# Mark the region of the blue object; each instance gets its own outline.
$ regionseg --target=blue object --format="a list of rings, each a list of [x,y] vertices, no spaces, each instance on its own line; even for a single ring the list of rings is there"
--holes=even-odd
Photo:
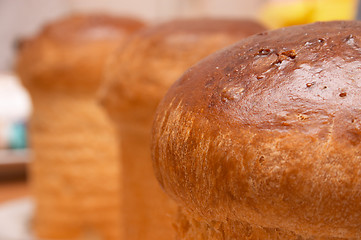
[[[23,122],[17,122],[13,124],[10,129],[9,144],[9,148],[14,149],[22,149],[27,147],[27,128],[25,123]]]

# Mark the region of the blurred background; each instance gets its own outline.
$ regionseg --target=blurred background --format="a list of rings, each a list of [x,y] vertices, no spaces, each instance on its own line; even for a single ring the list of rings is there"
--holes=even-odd
[[[27,148],[26,127],[27,118],[31,112],[31,102],[27,93],[22,87],[13,71],[17,48],[23,39],[33,36],[48,22],[68,14],[80,12],[100,12],[115,15],[131,16],[139,18],[151,23],[155,23],[174,18],[213,16],[218,17],[233,17],[256,18],[259,10],[265,0],[229,0],[225,1],[219,0],[136,0],[130,1],[118,0],[5,0],[0,0],[0,115],[0,184],[5,181],[16,179],[26,179],[26,165],[28,161],[30,152]],[[7,199],[12,196],[2,196],[0,188],[0,199]]]
[[[150,23],[157,23],[174,18],[197,17],[230,17],[258,19],[271,29],[287,26],[314,22],[319,21],[357,19],[358,0],[177,0],[95,0],[0,0],[0,131],[0,204],[5,201],[28,194],[26,184],[26,165],[32,150],[28,149],[26,129],[28,117],[31,113],[31,102],[28,94],[22,87],[13,71],[13,66],[16,59],[16,49],[22,39],[34,35],[46,23],[65,15],[76,12],[103,12],[112,14],[138,17]]]

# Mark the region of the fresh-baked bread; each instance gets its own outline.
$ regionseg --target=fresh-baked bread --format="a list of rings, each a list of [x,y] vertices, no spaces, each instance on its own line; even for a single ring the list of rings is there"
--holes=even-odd
[[[183,209],[179,216],[179,239],[196,240],[225,239],[244,240],[273,239],[292,240],[315,239],[361,239],[361,121],[361,23],[354,21],[337,21],[284,28],[252,36],[224,50],[210,56],[188,70],[170,89],[160,104],[154,121],[152,153],[156,175],[163,188]]]
[[[116,141],[116,134],[111,122],[96,100],[96,92],[102,80],[102,74],[108,55],[121,45],[130,34],[144,25],[140,22],[132,19],[93,14],[95,15],[75,15],[50,23],[34,38],[24,43],[20,50],[17,66],[17,70],[23,83],[30,93],[34,107],[30,122],[30,142],[33,153],[30,170],[31,186],[36,205],[34,227],[36,235],[43,239],[121,239],[120,204],[120,172],[118,148]]]
[[[125,239],[140,240],[165,240],[174,239],[174,231],[172,227],[177,207],[162,191],[154,176],[151,159],[150,146],[150,135],[152,121],[156,107],[170,85],[189,67],[202,58],[221,48],[247,36],[265,30],[262,26],[252,21],[238,20],[198,19],[194,20],[177,20],[151,27],[138,32],[119,53],[115,54],[106,71],[107,81],[102,93],[102,102],[119,127],[121,138],[122,153],[124,194],[125,234]]]

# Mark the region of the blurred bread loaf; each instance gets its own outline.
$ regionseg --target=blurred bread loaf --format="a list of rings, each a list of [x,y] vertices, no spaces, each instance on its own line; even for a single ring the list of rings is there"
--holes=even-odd
[[[33,153],[30,170],[31,186],[36,204],[34,223],[35,232],[38,237],[46,239],[121,239],[120,196],[120,173],[119,156],[115,134],[111,123],[102,108],[98,106],[95,96],[101,81],[104,68],[109,54],[121,45],[129,35],[144,25],[136,19],[113,17],[99,14],[91,15],[73,15],[48,24],[38,35],[23,44],[20,50],[17,65],[17,71],[23,83],[30,93],[34,107],[30,122],[30,142]]]
[[[280,29],[252,36],[210,56],[188,70],[169,90],[160,104],[154,121],[152,154],[157,178],[165,190],[183,209],[179,222],[178,238],[186,240],[257,240],[261,239],[278,240],[334,240],[361,239],[361,158],[360,154],[361,124],[361,73],[360,69],[361,23],[356,21],[339,21],[335,22],[323,22]]]
[[[134,35],[121,51],[114,54],[113,58],[106,71],[106,81],[101,96],[103,104],[118,126],[122,142],[123,183],[125,239],[138,240],[165,240],[174,239],[174,232],[173,225],[177,207],[163,192],[156,180],[153,171],[150,153],[150,140],[151,124],[156,106],[169,86],[189,67],[204,57],[219,49],[235,42],[245,37],[264,30],[262,26],[255,22],[243,20],[205,19],[195,19],[191,20],[177,20],[157,25],[143,30]]]

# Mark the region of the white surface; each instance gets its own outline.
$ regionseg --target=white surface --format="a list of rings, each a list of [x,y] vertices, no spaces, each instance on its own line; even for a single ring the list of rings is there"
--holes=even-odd
[[[31,236],[30,229],[30,223],[33,211],[33,203],[31,198],[22,198],[16,200],[4,203],[0,205],[0,240],[33,240],[35,239]]]
[[[31,111],[31,103],[30,96],[21,84],[16,76],[11,74],[0,74],[0,119],[6,122],[23,120],[27,119]]]

